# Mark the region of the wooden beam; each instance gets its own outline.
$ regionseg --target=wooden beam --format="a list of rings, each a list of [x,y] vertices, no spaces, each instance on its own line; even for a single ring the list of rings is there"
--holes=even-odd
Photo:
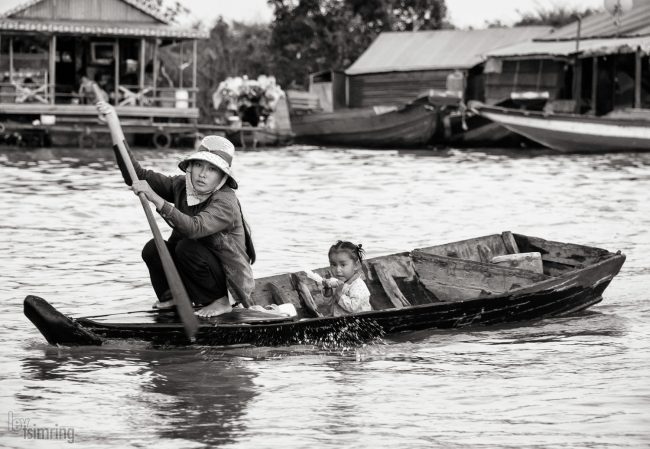
[[[146,46],[146,42],[145,38],[141,38],[140,43],[140,47],[139,64],[140,68],[139,75],[139,85],[141,92],[144,88],[145,76],[145,60]]]
[[[57,42],[56,35],[52,35],[50,38],[49,49],[49,68],[50,74],[49,79],[48,92],[50,95],[50,104],[55,104],[56,96],[56,62]]]
[[[591,114],[595,116],[597,112],[597,101],[598,95],[597,91],[598,87],[598,69],[599,71],[598,57],[594,56],[592,60],[592,81],[591,104]]]
[[[15,114],[22,115],[27,114],[82,115],[94,115],[96,118],[97,112],[93,105],[52,104],[32,103],[0,103],[0,114]],[[199,111],[195,108],[155,107],[140,106],[116,106],[115,108],[120,117],[130,117],[171,118],[194,119],[199,117]]]
[[[272,282],[266,283],[266,288],[270,291],[272,300],[276,305],[281,305],[287,303],[291,303],[291,301],[284,293],[278,285]]]
[[[181,41],[179,47],[180,53],[179,74],[179,88],[183,88],[183,83],[184,79],[183,75],[184,71],[183,69],[184,49],[184,41]]]
[[[585,266],[583,262],[578,261],[574,259],[559,257],[553,256],[546,254],[542,255],[542,260],[546,262],[551,262],[580,268]]]
[[[154,99],[158,99],[157,84],[158,72],[159,68],[158,53],[159,42],[158,38],[154,38],[154,42],[153,55],[152,59],[153,61],[153,87]]]
[[[300,298],[306,309],[310,311],[314,317],[320,317],[324,316],[318,311],[318,308],[313,298],[309,289],[301,279],[295,274],[291,274],[291,281]]]
[[[114,100],[116,106],[118,104],[119,94],[119,66],[120,62],[119,43],[119,39],[116,38],[114,44],[114,65],[115,63],[114,72],[114,95],[115,97]]]
[[[502,238],[508,255],[509,254],[516,254],[520,252],[517,244],[512,232],[508,231],[504,231],[506,232],[502,232]]]
[[[397,285],[393,277],[389,274],[387,270],[380,262],[372,263],[372,267],[373,267],[382,287],[395,308],[399,309],[410,305],[410,303],[403,294]]]
[[[641,107],[641,63],[643,54],[641,52],[641,48],[637,47],[634,60],[634,107],[638,109]]]
[[[582,76],[582,60],[576,56],[574,60],[573,83],[573,91],[572,95],[575,102],[574,111],[576,113],[580,113],[581,107],[581,98]]]
[[[416,250],[411,253],[415,269],[421,281],[428,280],[446,284],[499,293],[510,290],[513,286],[526,286],[547,279],[548,276],[530,271],[496,265],[489,263],[485,263],[433,255],[420,252]]]
[[[520,67],[520,60],[517,60],[515,66],[514,80],[513,83],[512,91],[516,91],[516,90],[518,87],[518,83]]]
[[[488,296],[496,295],[500,292],[493,292],[480,288],[476,288],[458,285],[447,284],[433,280],[421,279],[421,284],[440,301],[447,302],[456,302]]]
[[[10,81],[12,81],[13,83],[14,73],[14,68],[13,41],[13,37],[10,37],[9,42],[9,59],[10,77]]]
[[[197,94],[198,96],[197,87],[197,76],[198,54],[198,40],[194,38],[193,43],[193,57],[192,64],[193,68],[192,79],[192,91],[190,107],[196,107],[197,101]]]

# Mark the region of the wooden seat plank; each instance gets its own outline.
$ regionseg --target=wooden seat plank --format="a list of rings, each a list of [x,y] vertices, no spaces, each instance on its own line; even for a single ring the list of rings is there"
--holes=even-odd
[[[371,264],[385,292],[394,306],[399,309],[400,308],[411,305],[399,288],[394,279],[387,271],[385,267],[379,262]]]

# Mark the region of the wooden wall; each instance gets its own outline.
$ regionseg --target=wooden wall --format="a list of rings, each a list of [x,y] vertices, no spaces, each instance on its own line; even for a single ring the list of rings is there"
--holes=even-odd
[[[503,61],[500,73],[485,73],[485,101],[489,104],[494,104],[509,98],[512,92],[543,91],[549,91],[550,100],[571,98],[571,86],[566,86],[566,74],[564,61],[548,59],[530,59],[532,60]]]
[[[349,76],[349,108],[385,105],[401,105],[413,100],[419,95],[426,92],[430,89],[439,89],[444,90],[446,86],[446,77],[452,70],[433,70],[429,71],[393,72]]]

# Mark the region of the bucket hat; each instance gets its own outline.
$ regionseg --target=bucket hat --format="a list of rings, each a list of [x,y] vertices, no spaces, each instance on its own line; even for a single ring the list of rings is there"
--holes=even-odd
[[[201,160],[213,164],[237,182],[232,169],[232,165],[234,157],[235,149],[234,145],[227,139],[223,137],[214,135],[210,135],[203,138],[197,150],[186,157],[177,166],[185,173],[190,162],[194,160]]]

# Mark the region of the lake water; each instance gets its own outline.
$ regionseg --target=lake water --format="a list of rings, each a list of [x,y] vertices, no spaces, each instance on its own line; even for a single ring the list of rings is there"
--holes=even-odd
[[[3,244],[0,277],[0,411],[8,420],[0,426],[0,446],[15,448],[84,447],[181,448],[224,447],[247,448],[437,448],[646,448],[650,441],[650,154],[558,155],[541,151],[449,151],[398,152],[291,147],[238,153],[235,166],[240,182],[239,196],[253,229],[259,260],[254,266],[256,277],[327,264],[327,248],[339,238],[363,243],[369,257],[508,230],[555,240],[576,242],[624,252],[629,257],[598,305],[580,315],[505,328],[407,333],[359,348],[335,350],[312,347],[156,349],[139,342],[87,348],[51,347],[22,313],[22,301],[27,294],[41,295],[66,314],[87,315],[145,308],[155,300],[139,250],[151,235],[138,199],[123,185],[110,150],[21,149],[0,151]],[[184,151],[139,150],[136,154],[144,166],[173,174]],[[54,429],[50,440],[33,439],[39,429]]]

